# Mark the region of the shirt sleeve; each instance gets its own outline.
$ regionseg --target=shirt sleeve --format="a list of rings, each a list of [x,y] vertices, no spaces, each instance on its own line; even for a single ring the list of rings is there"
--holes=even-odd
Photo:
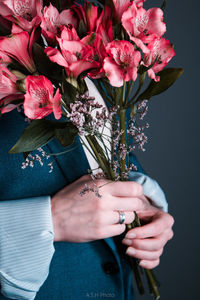
[[[0,273],[1,293],[6,297],[13,299],[30,300],[35,298],[36,294],[40,287],[46,279],[49,271],[49,267],[54,251],[53,242],[54,238],[51,211],[50,196],[41,197],[11,201],[0,201],[0,237],[1,241],[0,246]]]
[[[157,182],[157,181],[148,176],[148,175],[138,172],[131,171],[129,176],[129,180],[137,182],[143,186],[143,192],[145,196],[149,198],[152,202],[153,205],[161,209],[166,212],[168,211],[168,203],[167,203],[165,195],[163,191]]]

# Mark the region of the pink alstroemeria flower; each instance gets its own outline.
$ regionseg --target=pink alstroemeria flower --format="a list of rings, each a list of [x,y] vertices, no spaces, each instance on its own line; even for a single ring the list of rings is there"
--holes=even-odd
[[[91,3],[90,3],[87,1],[83,6],[81,5],[76,5],[72,7],[72,9],[77,16],[77,18],[78,22],[82,21],[84,25],[86,30],[86,33],[90,33],[94,31],[95,31],[97,19],[98,17],[98,10],[97,6],[96,6]]]
[[[125,29],[129,35],[131,40],[135,42],[135,43],[144,53],[148,53],[149,51],[148,47],[144,44],[150,42],[156,38],[160,37],[164,34],[166,30],[166,26],[163,20],[163,11],[159,8],[152,8],[147,11],[142,7],[138,8],[134,2],[129,8],[122,16],[122,24]]]
[[[0,53],[0,64],[6,66],[12,62],[11,58],[3,52],[1,50]]]
[[[24,31],[22,31],[22,32],[14,34],[10,37],[0,37],[0,53],[2,52],[4,55],[14,59],[17,61],[26,68],[32,73],[36,70],[36,69],[32,56],[32,47],[34,40],[34,30],[32,33],[30,39],[28,32]]]
[[[154,40],[150,43],[149,43],[148,47],[150,51],[147,55],[146,53],[143,60],[144,65],[148,67],[149,66],[155,61],[155,60],[157,56],[157,60],[153,67],[147,71],[150,78],[155,79],[153,80],[158,81],[160,80],[159,76],[157,76],[154,74],[162,70],[175,55],[175,52],[173,46],[170,42],[170,41],[163,38],[162,38]]]
[[[5,66],[1,65],[0,66],[0,110],[2,114],[10,111],[14,109],[20,104],[20,101],[18,101],[19,103],[17,104],[12,103],[13,100],[16,100],[23,99],[24,94],[20,92],[18,88],[16,83],[18,79],[15,75],[8,70]]]
[[[7,19],[15,23],[24,30],[30,32],[33,28],[34,27],[39,25],[41,21],[42,12],[42,0],[0,0],[0,14]]]
[[[131,1],[129,0],[113,0],[113,3],[115,7],[115,14],[118,21],[121,21],[121,18],[123,14],[128,8],[131,4]]]
[[[105,46],[110,42],[113,41],[113,25],[112,21],[110,17],[112,12],[111,11],[110,7],[106,6],[105,6],[101,14],[96,23],[96,31],[95,31],[97,35],[102,38],[102,40]]]
[[[24,111],[26,116],[31,119],[40,119],[45,117],[53,112],[56,119],[61,119],[61,95],[58,88],[54,96],[54,89],[52,83],[46,77],[41,75],[42,76],[27,76],[25,80],[25,84],[26,90],[24,105]]]
[[[16,84],[17,80],[17,77],[13,74],[4,66],[0,65],[0,99],[4,99],[2,98],[9,96],[7,95],[15,94],[19,93],[19,91]]]
[[[84,44],[84,42],[80,40],[74,28],[71,29],[64,27],[61,34],[61,38],[57,38],[61,51],[61,52],[57,49],[51,47],[45,48],[45,52],[49,57],[51,61],[55,62],[60,65],[65,67],[68,76],[77,78],[81,73],[87,70],[98,67],[100,65],[92,59],[95,55],[93,47]],[[84,40],[88,38],[85,36]]]
[[[42,29],[42,33],[47,40],[53,43],[56,39],[56,35],[57,35],[59,30],[62,25],[66,25],[66,26],[70,24],[74,26],[75,27],[77,26],[77,22],[76,18],[74,18],[72,10],[68,9],[69,10],[64,10],[59,14],[58,10],[50,3],[49,7],[45,7],[43,11],[43,15],[41,25],[40,25]]]
[[[108,55],[109,56],[104,59],[104,65],[103,67],[106,74],[110,82],[113,86],[119,87],[123,85],[124,81],[128,81],[132,80],[135,81],[137,77],[137,70],[139,63],[141,59],[141,55],[139,51],[135,51],[134,47],[130,42],[126,41],[113,41],[107,45],[106,50]]]

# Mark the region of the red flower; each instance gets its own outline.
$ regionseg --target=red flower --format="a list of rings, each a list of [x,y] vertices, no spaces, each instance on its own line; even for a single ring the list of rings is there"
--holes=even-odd
[[[57,35],[60,27],[63,25],[67,25],[72,24],[75,28],[77,24],[77,20],[73,17],[73,12],[70,10],[64,10],[59,14],[58,10],[50,3],[49,7],[45,7],[43,11],[42,24],[41,22],[42,33],[48,41],[52,42],[55,41]]]
[[[42,12],[42,0],[0,0],[0,14],[6,18],[14,23],[15,23],[24,30],[30,32],[33,28],[34,27],[39,25],[41,21]]]
[[[1,113],[5,113],[10,111],[16,108],[20,103],[20,100],[18,104],[17,104],[11,103],[16,100],[23,99],[24,94],[23,94],[19,91],[16,83],[18,79],[15,75],[10,72],[5,66],[1,65],[0,66],[0,103],[1,109],[0,107]]]
[[[160,37],[164,34],[166,30],[166,26],[163,20],[163,11],[159,8],[152,8],[147,11],[142,7],[138,8],[134,1],[127,11],[123,13],[122,20],[122,24],[125,29],[129,35],[131,40],[134,41],[137,46],[142,49],[143,53],[148,53],[149,51],[148,47],[145,44],[150,42],[156,38]]]
[[[96,6],[91,3],[90,3],[87,1],[83,6],[81,5],[77,5],[72,7],[72,9],[77,16],[77,19],[79,23],[82,22],[86,30],[85,34],[95,31],[97,19],[98,17],[98,10],[97,6]]]
[[[24,111],[26,116],[31,119],[40,119],[45,117],[53,112],[56,119],[61,118],[61,95],[58,88],[54,96],[54,89],[52,83],[44,76],[27,76],[25,80],[26,91],[24,105]]]
[[[163,38],[162,38],[154,40],[150,43],[149,43],[148,47],[150,51],[147,55],[146,53],[143,60],[144,61],[144,65],[148,67],[150,65],[154,62],[156,58],[158,59],[151,69],[148,70],[148,75],[153,79],[156,81],[159,81],[159,76],[154,75],[163,69],[173,57],[175,53],[173,46],[169,41]]]
[[[124,81],[128,81],[132,80],[135,81],[137,77],[137,70],[139,63],[141,59],[141,55],[139,51],[135,51],[134,47],[130,42],[126,41],[113,41],[107,45],[106,50],[108,55],[109,56],[104,59],[104,65],[103,67],[106,74],[111,84],[111,85],[119,87],[123,85]]]
[[[61,52],[57,49],[49,47],[45,49],[45,53],[49,56],[50,60],[60,65],[65,67],[68,76],[77,78],[83,71],[89,70],[93,68],[97,68],[99,65],[93,58],[95,54],[93,49],[90,45],[86,45],[82,40],[80,40],[74,28],[70,29],[65,27],[64,28],[61,34],[61,38],[57,38],[61,51]],[[84,42],[87,38],[86,36]]]
[[[4,55],[14,59],[17,61],[26,68],[32,73],[36,70],[36,69],[32,56],[32,47],[34,39],[34,30],[32,33],[30,39],[28,32],[24,31],[14,34],[10,37],[0,37],[0,50]]]

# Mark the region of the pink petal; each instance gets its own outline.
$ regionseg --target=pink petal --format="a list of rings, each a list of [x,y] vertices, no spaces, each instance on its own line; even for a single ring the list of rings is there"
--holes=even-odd
[[[149,53],[149,50],[147,46],[143,43],[141,39],[131,36],[130,35],[130,39],[144,52],[142,53]]]
[[[31,73],[35,71],[35,65],[28,52],[29,36],[28,32],[23,31],[23,32],[16,34],[15,34],[10,37],[5,37],[0,39],[0,51],[1,51],[12,58],[13,58],[26,67]]]
[[[108,57],[104,59],[104,62],[103,67],[107,77],[108,77],[109,80],[111,85],[114,86],[119,87],[123,85],[123,75],[122,71],[113,61],[113,60]]]
[[[118,20],[121,20],[121,18],[123,14],[128,8],[131,4],[130,0],[113,0],[113,1],[115,8],[115,12]]]
[[[53,96],[54,89],[52,84],[46,77],[41,75],[42,76],[27,76],[25,81],[26,91],[24,103],[24,109],[25,115],[29,117],[31,119],[40,119],[50,114],[53,110],[51,99]]]
[[[155,34],[159,37],[161,37],[166,31],[166,25],[163,21],[163,11],[159,8],[152,8],[148,10],[149,21],[147,26],[149,35],[150,34]]]
[[[98,10],[97,6],[94,6],[94,5],[90,3],[87,8],[86,13],[88,26],[89,28],[89,32],[95,31],[94,30],[96,26],[97,18],[98,14]]]
[[[62,55],[59,50],[51,47],[49,47],[44,50],[44,51],[52,62],[54,62],[62,66],[67,67],[68,67],[68,63],[67,62]]]
[[[56,93],[53,99],[53,112],[56,119],[60,119],[62,114],[61,109],[61,93],[60,95],[59,89],[57,89]]]
[[[157,82],[160,81],[160,77],[158,76],[156,76],[155,71],[154,73],[153,69],[149,69],[147,72],[150,78]]]
[[[1,110],[1,114],[7,113],[13,110],[19,106],[20,105],[10,104],[8,105]]]
[[[69,69],[75,78],[76,78],[83,72],[88,70],[88,73],[90,69],[94,68],[98,68],[99,66],[99,64],[98,63],[94,61],[92,62],[81,60],[80,61],[74,62],[74,63],[70,65]]]
[[[70,24],[74,27],[76,28],[77,26],[77,20],[74,16],[72,11],[69,8],[68,10],[64,10],[60,13],[59,20],[60,24],[62,25],[66,25]]]
[[[56,40],[60,41],[64,40],[69,41],[80,41],[80,39],[74,27],[70,28],[72,29],[64,27],[61,33],[61,37],[59,40],[59,38]]]

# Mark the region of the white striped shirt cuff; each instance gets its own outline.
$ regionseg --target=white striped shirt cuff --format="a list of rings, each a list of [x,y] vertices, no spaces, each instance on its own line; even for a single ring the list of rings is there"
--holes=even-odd
[[[157,181],[146,175],[139,172],[130,171],[129,180],[132,181],[134,181],[142,185],[144,195],[149,198],[152,202],[153,205],[161,209],[166,212],[168,211],[168,203],[167,203],[165,195],[163,191],[157,182]]]
[[[35,198],[5,201],[0,201],[0,274],[1,290],[2,294],[11,299],[30,300],[35,298],[36,293],[48,276],[49,267],[54,251],[53,242],[54,238],[51,211],[50,196],[40,197]]]

